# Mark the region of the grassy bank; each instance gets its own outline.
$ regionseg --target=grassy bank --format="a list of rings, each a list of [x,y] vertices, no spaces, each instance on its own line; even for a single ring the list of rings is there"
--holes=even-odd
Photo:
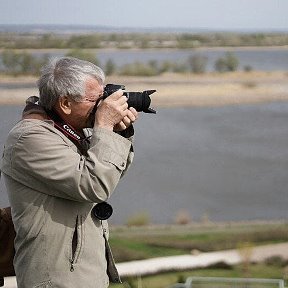
[[[110,242],[117,261],[117,262],[128,261],[138,259],[196,253],[229,249],[238,249],[240,253],[246,249],[251,249],[258,245],[270,244],[288,241],[288,222],[249,222],[247,223],[214,223],[186,225],[142,227],[111,227]],[[173,284],[179,282],[184,282],[186,278],[191,276],[214,277],[232,277],[243,278],[241,277],[280,279],[287,279],[288,275],[288,261],[279,257],[274,257],[257,264],[247,262],[241,265],[231,266],[224,263],[218,263],[204,269],[200,269],[177,272],[162,273],[162,274],[124,279],[124,284],[120,285],[112,285],[112,287],[147,287],[151,288],[168,287]]]
[[[123,284],[113,284],[109,287],[118,288],[134,288],[138,287],[145,288],[167,288],[176,283],[183,283],[187,278],[192,276],[201,277],[215,277],[238,278],[253,278],[276,279],[284,279],[287,287],[287,282],[288,276],[287,269],[281,265],[271,265],[263,263],[264,264],[251,264],[247,267],[248,266],[239,265],[232,267],[220,268],[211,267],[204,269],[200,269],[188,271],[178,272],[165,273],[151,276],[127,278],[128,279],[122,279]]]
[[[201,224],[157,226],[149,227],[111,227],[110,240],[116,261],[120,262],[166,256],[180,255],[201,252],[206,252],[230,249],[240,249],[247,244],[252,247],[258,245],[260,245],[283,242],[288,242],[288,223],[282,222],[265,222],[252,223],[233,223],[211,224],[199,225]]]

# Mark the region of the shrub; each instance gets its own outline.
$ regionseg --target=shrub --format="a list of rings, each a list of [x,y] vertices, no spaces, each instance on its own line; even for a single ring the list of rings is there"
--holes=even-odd
[[[272,256],[265,259],[265,264],[271,266],[281,267],[285,267],[287,265],[287,261],[285,261],[285,259],[280,256]]]
[[[177,283],[185,283],[186,281],[186,279],[184,275],[183,274],[179,274],[177,278]]]
[[[44,55],[44,57],[40,58],[33,57],[30,53],[25,52],[15,52],[12,50],[4,50],[1,55],[2,57],[2,62],[4,69],[4,70],[7,74],[18,75],[23,75],[38,74],[40,70],[41,67],[46,63],[47,63],[49,57],[48,55]]]
[[[105,68],[105,73],[106,75],[110,75],[115,74],[117,68],[115,62],[114,64],[113,60],[109,59],[106,63]]]
[[[88,61],[96,65],[99,65],[99,62],[95,54],[84,50],[82,49],[73,49],[69,51],[65,56],[73,57],[78,58],[82,60]]]
[[[176,216],[175,223],[181,225],[185,225],[190,223],[191,219],[188,211],[186,210],[182,210],[178,211],[178,212]]]
[[[100,48],[101,44],[101,39],[99,35],[95,34],[91,35],[75,35],[71,36],[67,42],[67,47],[70,47],[78,49],[83,48]]]
[[[198,74],[205,73],[206,69],[207,62],[208,58],[204,56],[200,55],[196,54],[198,55],[191,56],[188,58],[188,62],[190,67],[190,70],[194,73]]]
[[[150,63],[146,64],[138,62],[134,62],[136,63],[128,64],[123,66],[120,72],[121,75],[132,76],[154,76],[158,74],[159,74],[158,69],[155,69]]]
[[[257,85],[257,83],[253,81],[247,81],[242,83],[243,87],[248,88],[255,88]]]
[[[149,222],[149,217],[147,213],[143,212],[144,213],[140,213],[129,218],[127,222],[127,226],[131,227],[132,226],[144,226],[148,225],[150,221]]]
[[[226,52],[228,53],[225,53],[224,57],[222,57],[216,60],[215,65],[215,70],[218,72],[232,72],[237,70],[238,69],[239,61],[237,57],[231,52]]]
[[[172,68],[172,72],[179,73],[184,73],[188,71],[189,69],[187,65],[183,63],[174,63]]]
[[[232,270],[233,268],[233,266],[223,261],[219,261],[219,262],[214,263],[207,266],[207,269],[219,269]]]
[[[245,72],[249,72],[253,71],[253,67],[250,65],[245,65],[243,68],[243,69]]]
[[[163,73],[167,72],[172,71],[173,65],[174,64],[170,61],[166,60],[167,61],[162,62],[159,68],[159,72],[160,74]],[[287,74],[288,76],[288,73]]]

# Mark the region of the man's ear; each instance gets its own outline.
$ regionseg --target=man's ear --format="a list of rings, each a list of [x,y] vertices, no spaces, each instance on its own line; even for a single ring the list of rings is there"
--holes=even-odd
[[[58,98],[58,106],[59,108],[62,112],[63,113],[67,115],[70,115],[71,113],[71,101],[67,96],[63,96]]]

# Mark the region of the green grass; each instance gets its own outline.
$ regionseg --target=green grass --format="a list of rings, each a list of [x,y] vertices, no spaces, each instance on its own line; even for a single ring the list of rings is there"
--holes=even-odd
[[[258,264],[256,265],[250,265],[247,271],[244,270],[242,265],[238,265],[229,269],[200,269],[188,271],[178,272],[173,272],[160,274],[151,276],[147,276],[139,278],[135,277],[134,278],[122,279],[124,284],[112,284],[111,287],[116,288],[121,288],[128,287],[127,282],[131,288],[137,287],[148,288],[166,288],[176,283],[181,282],[185,282],[186,278],[191,276],[204,277],[212,277],[245,278],[255,278],[278,279],[285,279],[285,267],[270,266],[262,264]],[[140,280],[142,285],[140,287]]]
[[[176,226],[118,227],[111,227],[110,236],[110,241],[116,262],[120,262],[157,257],[190,254],[192,249],[197,249],[203,252],[230,249],[239,249],[247,244],[254,246],[273,243],[288,242],[288,223],[251,223],[242,224],[237,223],[231,224],[190,225]],[[134,277],[126,279],[122,279],[124,283],[120,285],[112,284],[111,287],[116,288],[162,288],[166,288],[176,283],[185,281],[189,276],[216,277],[257,278],[284,279],[288,279],[288,262],[277,259],[270,259],[268,263],[263,263],[232,266],[219,264],[204,269],[200,269],[185,271],[164,273],[141,277]]]
[[[156,257],[171,256],[184,254],[188,254],[195,249],[204,252],[231,249],[237,249],[245,243],[250,243],[252,246],[283,242],[288,241],[288,224],[284,223],[248,224],[243,225],[235,224],[223,225],[197,226],[193,225],[187,226],[173,226],[135,227],[131,228],[125,227],[118,228],[112,227],[110,235],[110,242],[117,262],[121,262]]]
[[[176,255],[180,255],[184,253],[183,249],[172,248],[166,247],[162,247],[155,245],[150,245],[149,243],[145,243],[145,241],[141,241],[138,239],[133,240],[131,239],[126,239],[115,237],[111,237],[110,241],[109,241],[112,247],[115,259],[119,262],[150,258],[155,257],[159,257]]]

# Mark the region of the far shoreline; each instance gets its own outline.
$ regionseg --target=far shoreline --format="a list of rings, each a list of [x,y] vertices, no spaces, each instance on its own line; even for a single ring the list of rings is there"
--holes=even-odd
[[[105,51],[167,51],[180,50],[203,51],[243,51],[247,50],[256,51],[263,51],[284,50],[288,50],[288,45],[283,45],[281,46],[224,46],[206,47],[184,48],[142,48],[144,49],[138,48],[122,48],[124,49],[116,48],[81,48],[81,50],[92,51],[104,52]],[[44,49],[38,48],[25,48],[21,49],[19,48],[17,49],[12,49],[10,50],[17,51],[23,51],[32,52],[39,51],[48,53],[51,52],[64,51],[68,51],[72,49],[66,48],[42,48]],[[7,50],[8,49],[0,48],[0,53],[5,50]]]

